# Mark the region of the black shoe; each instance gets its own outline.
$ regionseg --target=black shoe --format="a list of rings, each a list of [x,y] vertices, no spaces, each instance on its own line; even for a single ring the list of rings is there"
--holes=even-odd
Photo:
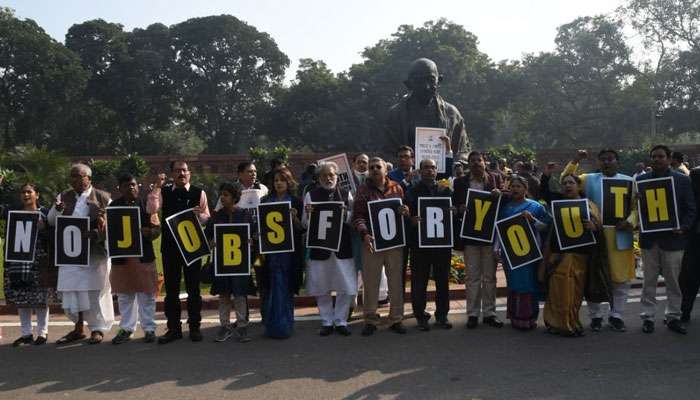
[[[453,326],[452,325],[446,318],[442,319],[437,319],[434,325],[436,327],[447,330],[452,329]]]
[[[642,332],[647,333],[649,334],[654,332],[654,322],[650,320],[645,320],[643,321]]]
[[[690,314],[688,313],[683,313],[680,319],[682,323],[686,323],[690,322]]]
[[[199,327],[197,326],[198,327],[191,326],[189,329],[189,337],[192,342],[200,342],[203,340],[203,336]]]
[[[608,318],[608,322],[609,324],[611,329],[617,332],[624,332],[626,331],[626,327],[624,322],[622,319],[615,317],[610,317]]]
[[[427,320],[423,319],[419,319],[421,320],[418,320],[418,329],[422,331],[428,331],[430,330],[430,326]]]
[[[590,326],[591,330],[595,332],[599,332],[602,328],[602,323],[603,319],[601,318],[593,318],[591,321]]]
[[[49,336],[46,335],[42,336],[37,336],[33,343],[35,345],[43,345],[47,343],[48,337]]]
[[[672,319],[667,322],[667,326],[670,330],[683,335],[687,334],[687,329],[684,327],[679,319]]]
[[[12,345],[14,347],[18,347],[26,345],[31,345],[34,341],[33,336],[34,335],[30,334],[28,335],[22,336],[14,341]]]
[[[120,328],[116,336],[111,341],[113,345],[116,345],[125,343],[129,341],[131,337],[132,333],[128,331]]]
[[[363,329],[361,333],[362,336],[370,336],[374,334],[377,329],[375,325],[370,324],[366,324]]]
[[[333,326],[322,326],[319,331],[319,335],[322,336],[328,336],[332,334],[333,332]]]
[[[158,338],[158,343],[161,344],[167,344],[176,340],[182,339],[182,331],[178,329],[177,330],[173,329],[168,329],[166,333]]]
[[[335,329],[336,332],[343,336],[349,336],[352,334],[350,330],[346,327],[348,326],[336,326]]]
[[[156,335],[154,331],[146,331],[144,337],[144,342],[147,343],[152,343],[156,341]]]
[[[477,327],[478,325],[478,318],[473,316],[469,316],[468,319],[466,326],[467,329],[473,329]]]
[[[505,324],[501,321],[495,316],[493,316],[489,317],[483,318],[482,323],[496,328],[502,328]]]
[[[407,332],[406,328],[404,326],[401,322],[397,322],[393,324],[390,327],[391,330],[398,334],[406,334]]]

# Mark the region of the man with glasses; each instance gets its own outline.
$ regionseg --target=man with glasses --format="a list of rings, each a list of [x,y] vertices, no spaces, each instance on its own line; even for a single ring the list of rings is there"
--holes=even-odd
[[[180,284],[183,274],[186,286],[189,333],[190,339],[194,342],[200,342],[203,338],[200,328],[202,300],[200,293],[200,278],[201,260],[187,266],[178,250],[175,239],[169,229],[163,229],[162,234],[161,248],[166,295],[165,300],[165,313],[167,320],[167,332],[157,340],[162,345],[182,338],[180,295]],[[173,183],[164,185],[166,175],[161,173],[155,183],[154,188],[148,196],[147,214],[155,214],[162,209],[162,216],[163,220],[179,212],[193,208],[198,217],[200,224],[206,224],[210,217],[206,193],[201,188],[190,185],[191,174],[186,161],[179,160],[172,162],[170,166]]]

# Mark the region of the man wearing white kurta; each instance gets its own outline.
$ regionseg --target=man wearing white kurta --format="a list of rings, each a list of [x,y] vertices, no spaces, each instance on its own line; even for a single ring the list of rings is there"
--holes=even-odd
[[[59,194],[54,205],[48,215],[49,224],[55,227],[57,215],[84,217],[90,217],[90,229],[89,233],[91,242],[89,260],[89,266],[59,266],[57,289],[61,294],[64,311],[75,324],[75,329],[57,341],[60,345],[83,339],[84,321],[88,324],[91,334],[89,343],[94,344],[100,343],[115,321],[109,279],[110,264],[103,246],[96,243],[104,228],[103,210],[111,202],[109,194],[92,187],[91,182],[92,170],[85,164],[76,164],[71,168],[70,177],[72,189]]]
[[[310,249],[306,279],[306,289],[308,294],[316,297],[322,324],[320,336],[329,336],[333,331],[335,325],[335,331],[344,336],[352,334],[347,327],[347,322],[350,308],[357,293],[357,276],[353,260],[350,225],[348,223],[352,215],[347,211],[342,229],[341,244],[338,253],[320,249]],[[338,187],[337,165],[331,161],[319,165],[319,186],[306,194],[304,200],[304,215],[302,219],[304,224],[308,224],[308,216],[313,210],[312,202],[335,201],[344,201],[346,210],[352,210],[352,193]],[[335,292],[335,304],[333,304],[332,292]]]

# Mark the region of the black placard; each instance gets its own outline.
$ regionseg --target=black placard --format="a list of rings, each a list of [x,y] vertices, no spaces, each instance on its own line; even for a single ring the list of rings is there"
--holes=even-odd
[[[402,204],[402,200],[398,198],[381,199],[367,202],[370,219],[370,226],[372,233],[374,244],[373,242],[375,252],[378,252],[404,246],[406,245],[404,221],[403,216],[399,214],[398,209]]]
[[[114,206],[106,207],[106,235],[107,253],[109,258],[143,257],[143,243],[141,231],[142,225],[140,207]]]
[[[493,243],[495,232],[495,226],[500,207],[501,196],[493,196],[490,192],[472,189],[468,189],[466,203],[466,210],[463,216],[460,232],[460,236],[464,238],[489,243]]]
[[[601,205],[602,223],[604,227],[615,227],[618,223],[627,219],[631,212],[632,186],[633,181],[626,179],[620,179],[603,177],[601,180]]]
[[[584,222],[590,220],[590,213],[587,199],[571,199],[569,200],[553,200],[551,203],[551,209],[556,235],[560,249],[565,250],[595,244],[596,240],[594,234],[585,228]]]
[[[451,211],[452,202],[450,197],[418,197],[418,215],[420,219],[418,232],[419,248],[453,248],[452,212]]]
[[[5,244],[5,251],[4,260],[11,262],[34,262],[35,258],[38,233],[38,229],[41,213],[37,211],[9,211],[7,221]]]
[[[519,214],[500,220],[496,224],[497,233],[505,255],[511,268],[515,269],[536,261],[542,259],[542,254],[534,233],[530,224],[522,214]]]
[[[214,276],[242,276],[251,274],[250,228],[250,224],[214,224],[215,249],[214,264]]]
[[[344,202],[338,202],[330,201],[328,202],[312,202],[313,209],[309,216],[309,220],[307,234],[306,247],[327,250],[335,252],[339,251],[342,238],[342,229],[344,217]]]
[[[89,267],[90,244],[91,245],[89,238],[84,233],[89,232],[90,221],[89,217],[60,216],[60,215],[56,217],[55,244],[55,265],[59,267],[64,266],[78,266]]]
[[[664,177],[640,181],[636,181],[638,197],[638,207],[640,219],[640,228],[643,233],[677,230],[680,228],[674,182],[672,177]]]
[[[166,223],[177,245],[183,259],[186,265],[190,265],[199,260],[205,256],[210,254],[210,248],[205,236],[204,232],[195,213],[192,208],[172,215],[166,219]]]
[[[294,252],[293,228],[291,218],[291,202],[281,202],[263,203],[258,206],[258,224],[260,232],[260,236],[259,245],[261,254],[269,254],[290,252]]]

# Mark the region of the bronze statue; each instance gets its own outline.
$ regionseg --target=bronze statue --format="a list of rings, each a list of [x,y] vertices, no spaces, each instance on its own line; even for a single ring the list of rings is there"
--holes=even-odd
[[[417,127],[445,128],[450,139],[455,160],[466,160],[467,154],[471,148],[469,139],[465,129],[465,123],[458,109],[453,105],[448,103],[439,95],[437,90],[442,78],[438,73],[437,65],[432,60],[425,58],[420,58],[412,62],[408,74],[408,78],[404,82],[409,91],[399,102],[390,108],[389,115],[385,130],[390,148],[386,149],[392,155],[400,145],[408,145],[415,149],[415,132]]]

